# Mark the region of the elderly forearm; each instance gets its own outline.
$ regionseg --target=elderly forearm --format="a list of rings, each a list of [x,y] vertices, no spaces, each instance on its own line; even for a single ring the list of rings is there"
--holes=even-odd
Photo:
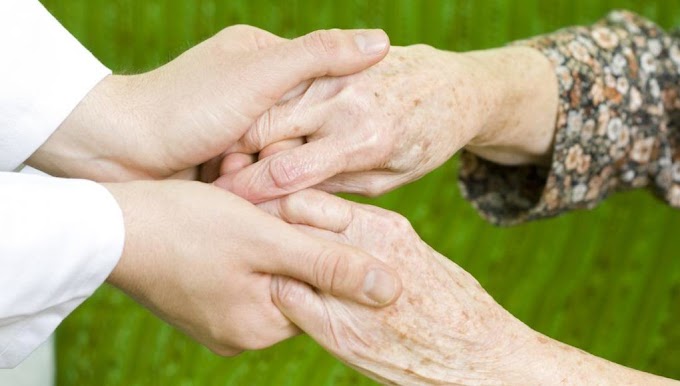
[[[485,123],[477,134],[466,146],[468,150],[491,161],[503,164],[544,164],[549,162],[553,140],[558,97],[557,83],[554,71],[548,59],[537,50],[526,47],[510,47],[470,52],[462,55],[476,70],[485,73],[485,81],[480,89],[481,99],[490,106]]]
[[[671,206],[680,207],[680,185],[675,177],[678,166],[677,126],[673,119],[680,109],[680,81],[680,52],[677,48],[677,39],[652,22],[630,12],[616,11],[591,26],[569,28],[515,43],[515,47],[532,47],[545,56],[554,74],[549,84],[558,86],[557,112],[552,108],[550,114],[554,116],[554,143],[550,147],[550,164],[536,164],[508,167],[472,146],[468,149],[483,158],[468,153],[462,158],[460,174],[464,197],[470,200],[485,218],[495,223],[509,225],[528,220],[557,215],[568,210],[593,207],[613,192],[627,189],[648,187]],[[537,115],[547,113],[537,100],[526,105]],[[542,76],[530,83],[539,87],[547,82]]]
[[[514,367],[516,371],[515,378],[508,380],[510,384],[592,385],[678,385],[680,382],[625,367],[595,356],[542,335],[536,334],[534,343],[524,346],[516,355],[517,360]]]

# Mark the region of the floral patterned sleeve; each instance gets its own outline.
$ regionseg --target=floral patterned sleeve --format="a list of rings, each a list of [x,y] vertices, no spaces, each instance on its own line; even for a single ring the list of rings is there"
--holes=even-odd
[[[529,220],[557,215],[567,210],[593,207],[611,193],[626,189],[647,187],[673,207],[680,208],[680,35],[673,37],[651,22],[630,12],[616,11],[591,27],[573,27],[513,44],[530,46],[539,50],[551,60],[558,78],[559,101],[553,157],[549,167],[526,166],[512,167],[497,165],[467,152],[463,153],[459,179],[463,194],[485,218],[496,224],[509,225]]]

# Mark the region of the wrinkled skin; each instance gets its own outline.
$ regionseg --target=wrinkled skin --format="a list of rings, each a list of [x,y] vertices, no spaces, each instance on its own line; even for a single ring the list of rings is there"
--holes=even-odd
[[[228,152],[221,165],[221,177],[216,183],[254,202],[260,202],[310,187],[332,192],[344,192],[376,196],[413,181],[441,165],[463,147],[480,156],[501,164],[544,164],[549,161],[557,106],[557,92],[555,76],[550,63],[540,52],[524,46],[463,53],[448,52],[421,45],[406,47],[394,47],[383,61],[363,72],[345,77],[318,79],[300,96],[278,104],[261,117]]]
[[[451,64],[450,59],[457,54],[422,46],[393,47],[387,57],[375,66],[358,74],[336,78],[321,78],[314,81],[304,94],[274,107],[265,113],[230,152],[235,153],[225,158],[222,168],[226,174],[216,183],[254,202],[284,195],[311,186],[332,192],[340,191],[375,196],[417,179],[442,164],[473,137],[483,123],[480,118],[487,102],[476,98],[473,94],[462,95],[463,90],[471,88],[474,82],[482,81],[469,70],[457,71],[458,67],[471,66],[473,62],[462,60]],[[260,152],[260,162],[249,167],[245,154]]]
[[[237,25],[226,28],[207,40],[191,48],[170,62],[149,72],[133,75],[114,75],[106,77],[85,97],[51,137],[28,161],[30,165],[56,176],[87,178],[101,182],[173,178],[197,179],[200,175],[198,166],[220,156],[236,142],[261,115],[281,99],[293,97],[301,92],[299,85],[320,76],[346,75],[360,71],[379,61],[389,50],[389,41],[382,30],[343,31],[339,30],[320,30],[289,41],[255,27]],[[366,53],[361,51],[356,40],[361,35],[366,42],[369,36],[383,39],[384,45],[376,52]],[[217,177],[208,171],[202,175],[204,180]]]
[[[505,371],[511,367],[513,349],[534,338],[533,332],[499,306],[468,273],[424,243],[413,230],[407,220],[397,214],[374,207],[352,203],[318,191],[306,190],[281,199],[265,203],[261,207],[310,233],[364,249],[397,269],[403,281],[403,294],[393,306],[378,310],[351,303],[316,291],[297,281],[281,277],[272,282],[272,297],[283,313],[333,354],[365,374],[384,383],[405,384],[492,384],[508,379]]]
[[[168,322],[220,355],[233,355],[243,350],[264,348],[297,334],[299,330],[273,305],[270,293],[270,282],[273,274],[297,278],[325,291],[373,306],[390,304],[400,291],[398,278],[392,269],[359,249],[305,234],[233,194],[200,182],[167,180],[130,182],[105,185],[117,200],[123,212],[126,233],[124,250],[120,260],[107,280]],[[392,274],[394,293],[391,298],[379,302],[366,295],[365,277],[376,269]]]

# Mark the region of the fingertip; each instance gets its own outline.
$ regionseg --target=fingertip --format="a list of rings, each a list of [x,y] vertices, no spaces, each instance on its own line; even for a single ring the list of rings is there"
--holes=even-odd
[[[336,76],[350,75],[366,69],[380,60],[387,54],[389,47],[389,39],[383,30],[344,30],[334,29],[332,30],[322,30],[314,31],[291,42],[291,51],[295,49],[302,50],[302,55],[296,56],[305,58],[304,62],[308,62],[306,74],[303,80],[327,75]]]
[[[314,300],[313,298],[316,294],[311,287],[304,283],[288,277],[277,275],[273,275],[270,287],[272,301],[281,311],[284,315],[289,316],[292,310],[303,308],[308,308]]]
[[[213,185],[219,188],[232,192],[233,180],[233,175],[230,174],[226,174],[221,176],[214,181]]]
[[[305,144],[304,138],[294,138],[280,141],[269,145],[262,149],[259,153],[259,160],[266,158],[275,154],[301,146]]]
[[[403,289],[401,280],[397,273],[391,268],[382,265],[370,268],[364,279],[362,290],[364,295],[371,301],[370,306],[382,307],[393,304],[399,297]]]
[[[343,245],[341,253],[345,253],[341,261],[336,261],[326,265],[320,264],[321,269],[327,269],[330,265],[333,269],[331,277],[325,277],[323,283],[332,283],[327,289],[331,295],[342,297],[370,307],[384,307],[394,303],[399,297],[402,291],[402,282],[396,271],[377,258],[366,252],[362,249],[347,245]]]
[[[357,47],[363,54],[371,56],[384,57],[389,50],[390,44],[389,38],[385,31],[381,29],[372,29],[368,30],[362,30],[357,32],[354,36],[354,40]]]
[[[253,164],[240,167],[240,165],[234,164],[233,167],[239,170],[234,170],[223,174],[212,183],[217,187],[226,190],[254,204],[262,202],[267,200],[257,200],[257,195],[258,189],[254,187],[252,182],[243,182],[245,181],[249,181],[251,172],[250,168],[255,167]],[[228,171],[229,167],[223,167],[223,171]]]
[[[236,172],[252,164],[256,161],[256,156],[251,154],[237,153],[232,153],[225,156],[222,161],[220,167],[220,175],[224,175]]]

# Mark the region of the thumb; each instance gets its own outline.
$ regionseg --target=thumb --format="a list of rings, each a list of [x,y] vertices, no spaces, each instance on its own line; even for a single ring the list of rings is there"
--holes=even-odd
[[[250,66],[249,71],[258,79],[263,80],[255,83],[260,87],[259,92],[270,97],[274,100],[278,100],[287,92],[299,84],[307,80],[324,76],[338,76],[354,74],[368,68],[383,59],[389,50],[389,39],[383,30],[319,30],[298,38],[284,42],[258,52],[261,58]]]
[[[384,263],[370,255],[356,248],[346,245],[321,239],[296,231],[297,234],[288,238],[289,242],[282,253],[277,254],[281,258],[269,258],[255,264],[254,268],[262,272],[290,277],[309,284],[322,291],[333,295],[353,300],[359,303],[371,306],[385,306],[394,302],[401,293],[401,282],[396,272]]]

